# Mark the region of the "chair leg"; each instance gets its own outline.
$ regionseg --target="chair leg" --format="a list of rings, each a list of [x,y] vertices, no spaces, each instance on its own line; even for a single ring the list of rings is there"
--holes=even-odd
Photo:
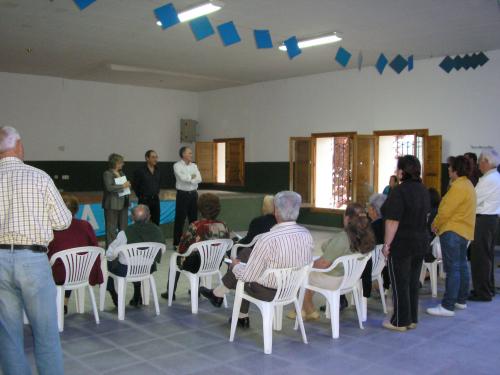
[[[94,292],[91,286],[89,284],[88,288],[90,296],[92,307],[96,323],[97,324],[101,323],[100,322],[97,307]],[[82,293],[83,295],[83,290]]]
[[[230,337],[229,341],[233,343],[236,330],[238,319],[242,301],[243,286],[243,282],[238,282],[236,289],[235,297],[233,305],[233,309],[231,323]]]
[[[378,286],[379,284],[379,291],[381,298],[382,305],[384,314],[387,314],[387,308],[385,296],[385,293],[383,285],[383,280],[381,275],[380,274],[377,278]]]
[[[188,275],[189,281],[190,281],[191,297],[191,304],[192,314],[197,314],[198,312],[198,296],[199,284],[200,280],[198,276],[196,275]]]
[[[425,281],[425,277],[427,269],[426,263],[424,262],[423,262],[419,280],[422,285],[423,285]]]
[[[431,289],[432,297],[437,297],[437,263],[435,260],[431,265],[430,279],[431,283]]]
[[[273,321],[274,309],[270,303],[266,303],[261,307],[263,326],[264,351],[265,354],[272,354],[272,338],[273,332],[272,325]]]
[[[277,331],[281,331],[282,329],[282,327],[283,305],[278,305],[274,307],[274,314],[273,325],[273,329]]]
[[[228,304],[227,300],[226,295],[224,295],[223,300],[224,307],[227,309],[228,308]],[[222,285],[222,276],[220,271],[218,271],[217,276],[218,274],[219,284],[220,285]]]
[[[151,291],[153,296],[153,303],[154,301],[156,315],[160,315],[160,312],[158,298],[155,280],[153,276],[151,275],[149,280],[150,288]]]
[[[295,307],[297,315],[298,317],[299,309],[301,313],[304,297],[306,288],[303,286],[302,286],[299,291],[298,302],[298,308],[296,304]],[[299,323],[297,318],[295,319],[294,330],[296,330],[298,329],[298,325]]]
[[[328,296],[327,303],[327,310],[330,306],[331,324],[332,334],[332,338],[337,339],[339,338],[339,326],[340,304],[340,293],[336,292]]]
[[[359,324],[360,329],[363,329],[363,313],[361,304],[360,297],[359,287],[355,286],[352,290],[352,295],[354,299],[358,318]]]
[[[169,272],[168,293],[168,306],[171,306],[172,304],[173,297],[175,284],[176,272],[177,272],[176,259],[177,257],[173,255],[171,256],[170,261]]]
[[[100,284],[99,289],[100,305],[99,307],[100,311],[104,311],[105,300],[108,277],[105,277],[102,284]]]
[[[58,326],[59,332],[63,332],[64,328],[64,288],[61,286],[57,286],[56,303],[57,316]]]
[[[118,289],[117,287],[118,293],[118,319],[120,320],[124,320],[125,314],[125,298],[126,286],[125,279],[121,277],[117,277],[118,285]]]
[[[296,321],[297,321],[301,331],[303,342],[306,344],[308,344],[307,337],[305,331],[303,320],[301,312],[301,308],[297,299],[296,301],[295,299],[294,304],[297,314]]]
[[[149,305],[150,301],[150,283],[149,279],[146,279],[141,282],[141,288],[142,300],[144,305]]]
[[[23,323],[26,325],[30,324],[29,323],[28,316],[27,318],[26,312],[23,308]],[[55,299],[57,300],[57,298]],[[57,303],[57,301],[55,302]]]
[[[367,321],[367,307],[368,299],[365,297],[361,295],[361,299],[362,317],[362,321],[365,322]]]
[[[444,266],[442,261],[440,261],[439,264],[439,277],[442,279],[446,279],[446,273],[444,271]]]

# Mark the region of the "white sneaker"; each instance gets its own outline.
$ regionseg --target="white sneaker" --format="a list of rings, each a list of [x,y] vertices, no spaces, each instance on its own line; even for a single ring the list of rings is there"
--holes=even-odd
[[[435,316],[451,317],[455,315],[455,313],[456,312],[445,309],[442,305],[438,305],[438,306],[431,308],[429,308],[426,310],[428,314]]]
[[[465,304],[454,303],[456,304],[454,305],[456,309],[463,310],[465,310],[467,307],[467,305]]]

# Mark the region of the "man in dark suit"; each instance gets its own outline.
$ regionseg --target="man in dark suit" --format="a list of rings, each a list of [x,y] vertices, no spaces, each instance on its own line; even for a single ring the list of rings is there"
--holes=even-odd
[[[158,226],[160,223],[160,201],[159,197],[160,189],[160,180],[161,178],[159,168],[157,167],[158,159],[158,154],[153,150],[148,150],[145,154],[146,163],[135,171],[132,182],[133,189],[138,199],[138,204],[143,204],[149,207],[151,215],[151,221]]]

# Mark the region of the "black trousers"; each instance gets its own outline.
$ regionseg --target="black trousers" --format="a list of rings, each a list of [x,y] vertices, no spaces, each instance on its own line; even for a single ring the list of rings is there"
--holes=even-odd
[[[160,223],[160,201],[158,195],[154,195],[156,196],[143,196],[139,197],[138,202],[138,204],[142,204],[148,206],[151,216],[151,220],[154,224],[159,225]]]
[[[477,215],[476,218],[474,240],[471,246],[471,270],[474,294],[480,298],[489,299],[495,295],[494,264],[494,251],[496,236],[498,221],[498,216],[494,215]]]
[[[372,259],[369,259],[369,260],[366,265],[361,277],[363,289],[363,297],[368,298],[370,298],[371,294],[372,284],[372,272],[373,264]]]
[[[197,220],[197,203],[198,195],[196,191],[187,191],[177,190],[176,196],[175,219],[174,228],[173,245],[178,246],[180,239],[182,235],[186,218],[187,217],[190,224]]]
[[[394,312],[390,322],[395,326],[402,327],[406,327],[412,323],[418,323],[419,278],[422,266],[423,259],[423,255],[413,255],[405,257],[396,257],[389,255],[387,263],[393,294]]]

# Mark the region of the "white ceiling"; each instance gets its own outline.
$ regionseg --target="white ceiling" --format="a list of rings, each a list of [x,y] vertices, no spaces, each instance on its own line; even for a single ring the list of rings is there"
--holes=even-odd
[[[227,21],[234,21],[243,42],[224,48],[217,34],[200,42],[196,42],[188,24],[180,24],[164,31],[155,24],[153,9],[172,1],[179,11],[201,1],[193,0],[99,0],[81,12],[71,0],[0,0],[0,71],[56,76],[74,79],[108,82],[195,91],[202,91],[257,82],[338,70],[340,66],[333,60],[339,44],[354,54],[348,67],[356,67],[358,52],[362,52],[365,66],[373,65],[381,51],[390,59],[399,53],[403,55],[414,54],[414,59],[500,49],[500,6],[497,0],[225,0],[224,9],[209,16],[214,26]],[[332,31],[342,32],[344,40],[338,44],[305,49],[301,55],[290,62],[285,53],[278,50],[256,50],[252,32],[254,28],[269,29],[276,44],[293,35],[302,38]],[[31,54],[26,53],[26,48],[32,48]]]

